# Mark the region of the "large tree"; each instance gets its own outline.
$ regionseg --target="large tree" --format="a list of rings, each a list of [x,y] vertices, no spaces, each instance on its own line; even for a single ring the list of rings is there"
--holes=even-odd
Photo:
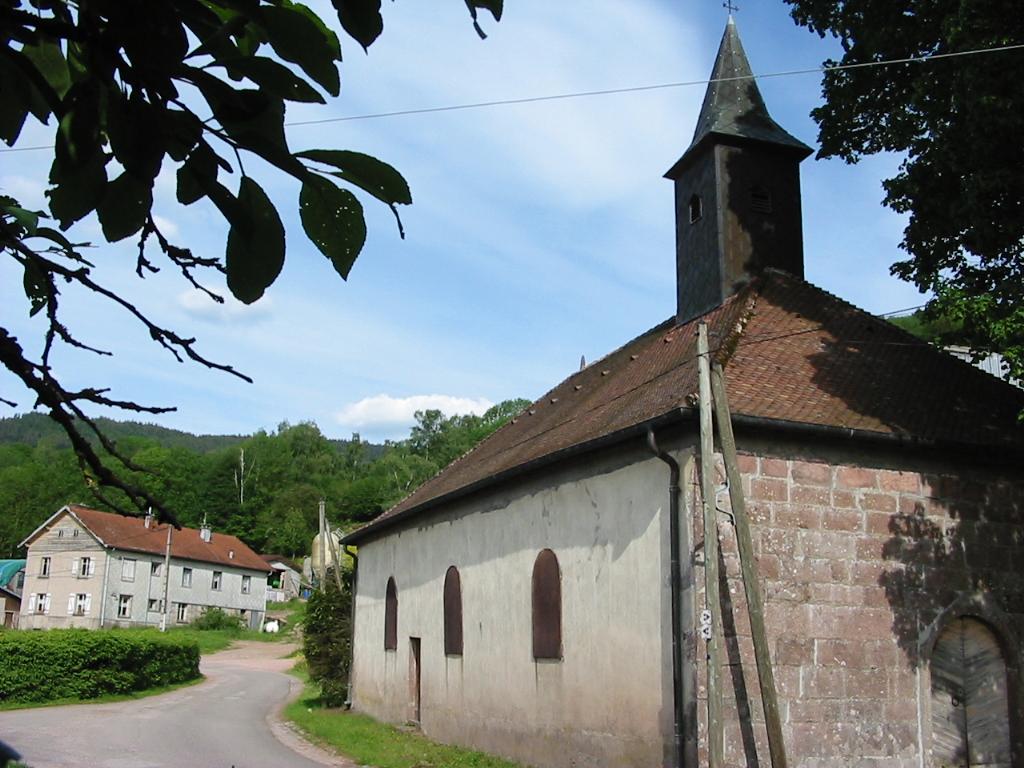
[[[901,153],[904,158],[897,174],[884,182],[886,206],[909,216],[902,245],[909,257],[893,265],[893,273],[934,294],[928,309],[931,316],[952,321],[977,352],[1002,352],[1016,377],[1024,378],[1024,172],[1024,50],[998,50],[1024,43],[1024,18],[1018,3],[1005,0],[788,0],[795,21],[822,36],[837,36],[845,52],[840,61],[827,61],[826,65],[862,65],[894,59],[941,56],[930,61],[828,70],[823,79],[824,104],[812,113],[820,128],[818,157],[840,157],[849,162],[880,151]]]
[[[258,181],[246,171],[246,160],[254,156],[301,183],[298,207],[305,234],[345,279],[362,247],[367,230],[355,188],[392,208],[412,202],[407,183],[394,168],[368,155],[337,149],[292,150],[283,129],[287,102],[323,103],[339,93],[342,49],[332,24],[301,3],[285,0],[0,0],[0,139],[14,148],[29,117],[54,126],[54,152],[49,174],[48,212],[28,210],[0,189],[0,255],[15,261],[23,276],[26,311],[45,314],[47,329],[35,355],[6,329],[0,326],[0,362],[31,391],[37,405],[62,425],[95,485],[119,487],[136,507],[151,505],[167,515],[159,501],[141,484],[128,482],[101,460],[87,433],[129,470],[138,468],[90,420],[85,409],[94,404],[156,414],[168,409],[119,400],[97,387],[73,391],[63,386],[50,363],[55,344],[104,352],[78,337],[62,321],[58,306],[62,293],[75,289],[98,294],[119,306],[174,356],[245,378],[231,366],[209,360],[197,351],[194,338],[153,322],[144,307],[96,280],[80,246],[62,234],[78,221],[96,214],[107,242],[135,238],[138,256],[124,266],[142,278],[164,266],[176,271],[192,286],[222,301],[198,276],[207,271],[223,273],[229,292],[247,304],[258,300],[277,277],[285,261],[285,232],[278,212]],[[207,199],[229,225],[224,253],[195,253],[171,241],[152,213],[154,180],[165,167],[176,168],[177,200],[183,206]],[[382,32],[381,0],[332,0],[338,27],[365,50]],[[478,32],[477,12],[484,9],[500,20],[503,0],[464,0]]]

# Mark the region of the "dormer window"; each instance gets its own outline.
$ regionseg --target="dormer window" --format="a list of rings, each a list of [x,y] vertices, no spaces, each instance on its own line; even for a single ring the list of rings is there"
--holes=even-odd
[[[756,212],[767,214],[773,213],[772,199],[771,194],[765,187],[759,186],[754,186],[750,191],[751,208]]]
[[[703,211],[701,198],[697,195],[693,194],[690,199],[688,205],[689,217],[689,221],[692,225],[701,219]]]

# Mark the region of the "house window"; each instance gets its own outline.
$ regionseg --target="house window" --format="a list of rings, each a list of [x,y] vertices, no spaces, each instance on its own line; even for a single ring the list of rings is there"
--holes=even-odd
[[[247,575],[243,575],[241,581],[241,594],[250,594],[251,590],[251,576]]]
[[[772,213],[773,209],[771,194],[767,188],[760,186],[754,186],[750,192],[751,209],[757,212],[768,214]]]
[[[932,747],[936,765],[1010,765],[1013,761],[1010,733],[1010,708],[1007,665],[999,640],[987,624],[970,616],[958,616],[946,626],[936,640],[930,661],[931,675]]]
[[[95,567],[94,560],[90,557],[83,557],[75,561],[77,566],[75,570],[76,575],[80,578],[86,578],[93,575]]]
[[[41,558],[40,565],[39,578],[48,578],[50,574],[51,564],[51,558],[47,556]]]
[[[462,656],[463,652],[463,628],[461,582],[459,571],[455,566],[449,566],[445,577],[443,595],[444,633],[444,647],[446,655]]]
[[[122,572],[121,577],[123,581],[134,581],[136,568],[136,559],[122,559],[121,563],[122,567]]]
[[[538,555],[534,565],[532,580],[532,619],[533,655],[535,659],[562,659],[561,616],[561,596],[559,563],[553,551],[544,548]]]
[[[182,570],[181,586],[189,588],[192,586],[192,568],[185,567]]]
[[[132,596],[127,594],[123,594],[119,595],[118,610],[117,614],[118,618],[130,618],[131,612]]]
[[[211,585],[211,589],[217,591],[221,590],[223,577],[223,573],[220,571],[213,571],[212,574]]]
[[[162,563],[158,561],[151,563],[151,577],[160,577],[162,573]]]
[[[178,602],[176,612],[176,619],[177,623],[187,623],[188,619],[188,604]]]
[[[384,634],[384,646],[385,650],[397,650],[397,617],[398,609],[397,588],[393,577],[389,577],[386,588],[385,607]]]
[[[49,593],[40,593],[32,596],[30,608],[35,614],[43,614],[48,613],[50,601]]]
[[[162,613],[163,609],[163,601],[160,599],[150,598],[148,602],[148,612],[158,612]]]
[[[84,593],[78,593],[73,595],[71,600],[72,604],[72,612],[74,616],[83,616],[87,614],[91,600],[89,595]]]
[[[697,195],[693,194],[690,199],[688,204],[689,222],[693,224],[700,220],[703,214],[701,198]]]
[[[65,532],[64,529],[58,529],[57,532],[57,538],[63,538]]]

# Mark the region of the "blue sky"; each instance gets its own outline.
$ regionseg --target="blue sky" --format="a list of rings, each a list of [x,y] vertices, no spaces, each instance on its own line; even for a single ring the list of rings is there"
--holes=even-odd
[[[287,132],[292,149],[342,148],[368,152],[397,166],[410,183],[415,205],[402,211],[407,237],[401,241],[389,210],[364,198],[370,238],[346,283],[303,236],[297,217],[297,185],[251,161],[246,164],[279,206],[288,234],[287,263],[265,298],[252,307],[212,305],[167,271],[142,281],[135,278],[131,244],[92,249],[99,277],[147,307],[156,321],[198,338],[200,353],[252,375],[254,384],[173,360],[122,312],[88,296],[64,296],[65,320],[82,340],[114,352],[113,359],[65,349],[54,359],[67,387],[110,386],[114,397],[179,408],[156,422],[199,433],[246,433],[287,421],[315,420],[329,436],[377,439],[404,437],[416,408],[474,412],[510,397],[535,398],[578,367],[581,355],[594,360],[674,313],[674,237],[671,183],[661,177],[690,142],[704,85],[537,103],[292,127]],[[353,41],[343,40],[342,96],[326,106],[290,105],[289,122],[506,99],[699,80],[708,77],[726,18],[718,2],[684,3],[673,0],[506,0],[506,15],[498,25],[483,17],[490,38],[479,41],[460,0],[385,3],[385,32],[366,56]],[[876,314],[921,304],[915,288],[890,277],[904,223],[881,205],[881,180],[895,172],[899,158],[875,157],[856,165],[810,159],[802,165],[806,274],[810,281]],[[736,21],[755,74],[814,68],[839,47],[793,24],[782,1],[742,5]],[[209,208],[175,204],[173,168],[167,165],[158,181],[155,210],[178,242],[198,253],[223,254],[225,227]],[[814,147],[817,132],[808,112],[820,102],[820,75],[765,78],[760,85],[771,113],[789,131]],[[40,208],[50,156],[47,152],[0,153],[0,189]],[[28,319],[19,274],[3,263],[0,268],[3,322],[34,356],[41,346],[41,325]],[[0,396],[19,402],[18,413],[31,408],[30,396],[7,371],[0,373]],[[27,128],[18,146],[50,143],[50,129]],[[102,242],[97,223],[85,220],[72,232],[78,239]],[[224,288],[211,273],[210,288]]]

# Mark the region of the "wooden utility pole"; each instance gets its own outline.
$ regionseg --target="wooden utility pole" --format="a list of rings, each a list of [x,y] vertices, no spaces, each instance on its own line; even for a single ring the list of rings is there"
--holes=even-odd
[[[711,377],[716,418],[725,466],[744,586],[762,702],[764,708],[771,764],[775,768],[786,768],[787,763],[776,691],[765,626],[763,605],[749,524],[742,487],[742,480],[738,467],[736,446],[728,403],[723,370],[720,364],[714,362]]]
[[[721,667],[721,623],[719,615],[721,608],[719,584],[719,548],[714,485],[714,447],[712,417],[712,397],[710,381],[710,360],[706,324],[701,322],[698,329],[699,419],[700,426],[701,492],[703,507],[705,587],[706,611],[702,624],[706,627],[708,688],[708,768],[720,768],[723,764],[724,741],[723,737]]]
[[[319,549],[318,554],[319,564],[318,585],[322,590],[324,581],[326,574],[326,552],[327,548],[326,533],[325,500],[319,501]]]
[[[167,522],[167,534],[163,565],[163,577],[164,575],[162,606],[160,626],[160,631],[165,632],[167,628],[168,604],[169,591],[170,563],[173,526]]]

